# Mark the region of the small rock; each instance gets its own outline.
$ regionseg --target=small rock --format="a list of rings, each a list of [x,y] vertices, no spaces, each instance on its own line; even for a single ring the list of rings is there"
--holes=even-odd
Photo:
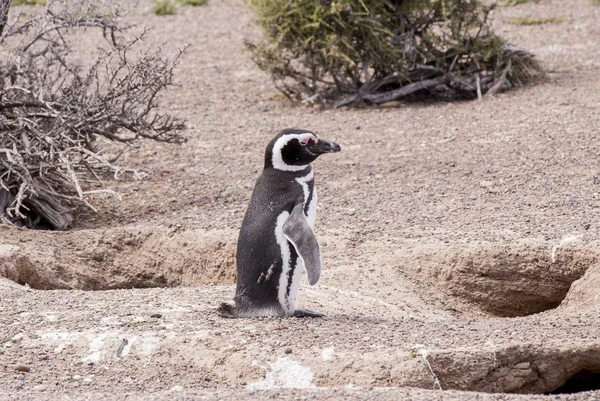
[[[292,352],[292,348],[288,347],[284,350],[285,354],[291,354]]]
[[[21,372],[28,372],[30,371],[30,367],[26,365],[22,364],[17,364],[14,366],[14,370]]]
[[[155,318],[157,319],[162,318],[162,314],[158,313],[154,313],[150,315],[151,318]]]
[[[530,363],[528,362],[522,362],[517,364],[512,368],[517,369],[530,369]]]
[[[494,185],[493,182],[489,181],[481,181],[480,183],[480,187],[485,188],[489,188],[493,186]]]
[[[44,384],[40,384],[33,387],[33,390],[36,391],[43,392],[47,390],[48,390],[48,386]]]

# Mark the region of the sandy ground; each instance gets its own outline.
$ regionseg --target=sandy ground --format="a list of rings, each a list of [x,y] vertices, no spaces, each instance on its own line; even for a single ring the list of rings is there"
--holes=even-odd
[[[182,146],[147,143],[126,153],[121,163],[146,171],[147,179],[110,182],[123,195],[121,203],[105,197],[93,200],[100,213],[80,212],[75,228],[68,232],[33,232],[0,226],[0,399],[240,399],[587,400],[600,399],[599,390],[546,395],[572,379],[589,390],[600,378],[600,142],[597,137],[600,124],[600,7],[586,0],[547,1],[497,9],[494,13],[495,32],[535,53],[550,73],[542,83],[479,101],[323,111],[285,102],[243,49],[243,40],[252,36],[251,17],[239,1],[213,1],[200,8],[181,8],[176,16],[155,17],[146,2],[130,18],[141,26],[154,27],[150,37],[170,50],[192,43],[176,75],[177,87],[169,90],[162,102],[164,109],[188,120],[188,143]],[[316,287],[301,287],[301,306],[324,313],[325,319],[259,319],[225,320],[216,315],[213,308],[233,295],[235,242],[248,199],[262,165],[264,146],[276,132],[285,127],[307,128],[342,145],[342,153],[322,156],[314,165],[320,200],[316,231],[322,247],[325,272]],[[513,26],[505,21],[520,16],[569,18],[569,22],[531,26]]]

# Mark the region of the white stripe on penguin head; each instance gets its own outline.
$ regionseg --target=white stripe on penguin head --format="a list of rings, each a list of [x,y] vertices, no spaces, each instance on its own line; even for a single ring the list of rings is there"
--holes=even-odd
[[[282,154],[282,149],[287,145],[289,141],[293,139],[297,139],[302,143],[308,143],[309,140],[313,140],[316,144],[318,142],[318,138],[314,134],[310,133],[304,133],[300,134],[290,134],[281,136],[278,140],[274,143],[272,151],[272,164],[274,168],[279,170],[286,171],[300,171],[305,169],[307,165],[290,165],[284,162]]]

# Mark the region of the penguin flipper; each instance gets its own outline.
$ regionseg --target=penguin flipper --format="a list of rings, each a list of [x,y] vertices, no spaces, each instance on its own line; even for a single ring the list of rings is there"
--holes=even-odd
[[[303,210],[303,206],[300,202],[294,208],[285,222],[283,226],[283,233],[289,242],[291,242],[303,263],[306,271],[309,284],[313,285],[319,280],[321,272],[321,259],[319,246],[313,231],[309,225]]]

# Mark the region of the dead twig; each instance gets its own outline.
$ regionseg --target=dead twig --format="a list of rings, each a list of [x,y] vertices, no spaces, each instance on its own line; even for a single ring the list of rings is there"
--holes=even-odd
[[[66,229],[73,223],[73,209],[80,205],[96,210],[90,202],[92,195],[107,194],[119,198],[118,193],[104,184],[102,177],[109,172],[116,178],[128,172],[139,179],[140,173],[114,164],[119,155],[111,160],[101,156],[104,144],[111,142],[130,144],[143,138],[179,144],[185,140],[180,133],[185,127],[184,121],[158,111],[158,100],[161,92],[172,84],[173,72],[185,49],[180,50],[174,57],[166,58],[161,49],[143,48],[145,32],[132,36],[121,20],[125,12],[117,3],[96,3],[92,0],[50,0],[44,9],[25,20],[7,22],[8,8],[3,8],[6,0],[0,0],[0,41],[11,43],[10,50],[0,56],[0,217],[3,222],[28,227],[43,226],[56,229]],[[75,62],[71,35],[81,28],[100,30],[108,43],[93,64],[87,67]]]

